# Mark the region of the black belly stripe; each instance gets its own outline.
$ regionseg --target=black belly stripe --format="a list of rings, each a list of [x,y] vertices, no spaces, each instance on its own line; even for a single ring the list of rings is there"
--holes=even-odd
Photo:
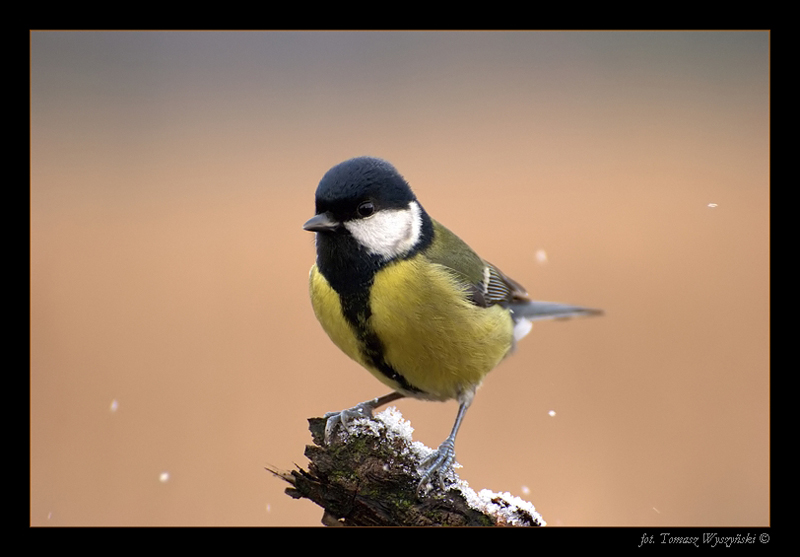
[[[345,318],[352,327],[358,339],[364,348],[364,354],[371,365],[385,376],[399,385],[402,390],[408,393],[425,394],[422,390],[410,384],[406,378],[385,361],[385,350],[382,342],[376,333],[369,328],[368,323],[371,312],[368,296],[363,294],[369,292],[369,287],[347,295],[339,294]]]
[[[375,274],[381,269],[392,262],[388,262],[378,255],[370,254],[343,228],[333,233],[318,232],[316,236],[318,270],[322,274],[339,297],[344,317],[351,326],[364,351],[364,355],[370,365],[398,385],[401,390],[407,393],[425,395],[424,391],[410,384],[406,378],[386,362],[383,343],[376,333],[368,325],[371,314],[369,295]],[[433,238],[433,225],[429,216],[422,210],[422,229],[419,241],[403,258],[409,258],[429,246]]]

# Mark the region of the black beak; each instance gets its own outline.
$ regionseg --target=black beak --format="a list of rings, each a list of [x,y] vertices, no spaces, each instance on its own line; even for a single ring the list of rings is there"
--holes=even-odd
[[[340,226],[340,223],[334,219],[327,213],[322,213],[316,215],[310,219],[303,225],[303,229],[307,231],[318,232],[327,232],[335,230]]]

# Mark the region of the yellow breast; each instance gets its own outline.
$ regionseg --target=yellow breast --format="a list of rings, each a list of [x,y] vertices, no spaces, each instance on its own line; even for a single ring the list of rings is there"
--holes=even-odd
[[[477,387],[488,372],[508,354],[512,346],[513,324],[508,311],[499,306],[481,308],[469,302],[465,295],[459,295],[458,281],[441,266],[427,262],[421,254],[413,258],[388,265],[375,276],[370,295],[371,316],[366,324],[380,339],[384,349],[384,360],[411,384],[425,393],[424,399],[449,400]],[[361,346],[352,327],[343,316],[337,295],[314,266],[310,275],[311,298],[317,318],[334,343],[345,353],[370,371],[385,384],[396,390],[398,385],[368,363],[362,355]]]

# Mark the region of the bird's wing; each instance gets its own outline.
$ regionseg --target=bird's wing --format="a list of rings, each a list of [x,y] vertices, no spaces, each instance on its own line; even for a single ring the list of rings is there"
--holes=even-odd
[[[496,267],[482,259],[458,237],[439,223],[434,221],[434,233],[448,236],[426,252],[426,256],[432,261],[448,268],[463,287],[469,300],[478,307],[489,307],[499,304],[510,309],[514,320],[524,319],[529,321],[567,318],[579,316],[601,315],[603,311],[594,309],[552,302],[545,302],[532,300],[523,286],[506,275]]]
[[[489,307],[496,304],[508,305],[517,302],[524,302],[529,300],[527,293],[521,285],[508,277],[496,267],[480,258],[470,247],[454,234],[439,223],[434,221],[434,233],[444,237],[425,253],[432,262],[445,266],[461,284],[464,288],[470,301],[479,307]]]

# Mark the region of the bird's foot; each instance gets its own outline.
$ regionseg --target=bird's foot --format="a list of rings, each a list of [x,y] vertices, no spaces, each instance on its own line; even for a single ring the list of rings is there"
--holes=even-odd
[[[350,431],[350,421],[361,418],[372,418],[374,409],[379,406],[377,398],[372,400],[363,402],[349,409],[343,410],[339,412],[330,412],[325,414],[326,422],[324,436],[326,445],[330,444],[335,429],[340,423],[346,431]]]
[[[426,492],[427,486],[435,473],[438,477],[438,482],[442,491],[447,490],[444,481],[444,476],[451,471],[455,462],[454,438],[448,437],[439,447],[437,450],[423,460],[422,465],[424,472],[416,492],[421,496]]]

